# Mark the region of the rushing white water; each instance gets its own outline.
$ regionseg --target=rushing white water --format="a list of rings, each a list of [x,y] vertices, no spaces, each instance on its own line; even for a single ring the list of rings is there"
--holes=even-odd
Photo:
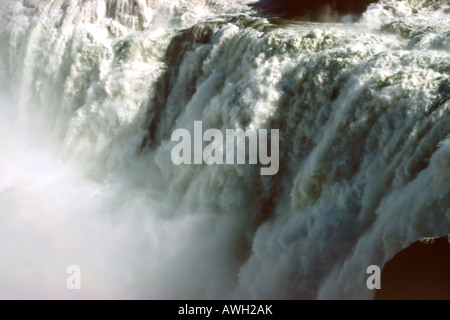
[[[438,236],[450,232],[450,7],[447,1],[385,0],[371,6],[357,23],[317,23],[291,22],[260,17],[246,5],[252,1],[139,1],[73,0],[31,1],[8,0],[0,2],[0,69],[2,76],[0,186],[0,298],[229,298],[368,299],[375,294],[366,288],[366,267],[375,264],[381,266],[399,250],[422,236]],[[274,177],[261,177],[257,166],[175,166],[170,162],[171,134],[176,128],[192,128],[197,119],[210,128],[280,128],[280,172]],[[82,291],[67,291],[65,268],[74,263],[82,268]]]

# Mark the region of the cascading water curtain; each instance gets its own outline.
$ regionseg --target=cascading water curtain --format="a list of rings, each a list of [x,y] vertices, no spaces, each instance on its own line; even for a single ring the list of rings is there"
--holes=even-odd
[[[76,0],[6,0],[0,2],[0,298],[117,298],[372,299],[375,293],[366,287],[368,266],[382,266],[400,250],[423,236],[441,236],[450,232],[450,7],[448,1],[384,0],[371,4],[360,17],[320,22],[278,19],[257,10],[250,1]],[[193,134],[196,120],[207,130],[279,130],[279,169],[274,176],[260,175],[261,164],[175,165],[170,159],[177,142],[170,138],[179,127]],[[78,265],[82,273],[82,291],[67,290],[67,266]]]

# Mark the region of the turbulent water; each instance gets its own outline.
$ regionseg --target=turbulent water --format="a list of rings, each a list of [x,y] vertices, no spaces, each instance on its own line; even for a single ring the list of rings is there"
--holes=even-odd
[[[394,254],[422,236],[439,236],[450,232],[450,5],[447,0],[383,0],[370,6],[358,20],[343,16],[338,24],[291,21],[261,15],[245,0],[198,0],[194,1],[128,0],[4,0],[0,2],[0,178],[0,298],[178,298],[371,299],[375,293],[366,287],[367,268],[371,265],[383,266]],[[203,120],[203,127],[225,129],[280,129],[280,172],[275,176],[261,176],[258,165],[173,165],[171,161],[171,133],[178,128],[193,129],[194,121]],[[82,291],[69,291],[66,287],[66,267],[79,264],[82,271]]]

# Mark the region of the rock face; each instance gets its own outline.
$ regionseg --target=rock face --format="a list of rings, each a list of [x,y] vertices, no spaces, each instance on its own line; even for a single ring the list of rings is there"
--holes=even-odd
[[[300,20],[319,21],[330,21],[337,20],[342,15],[346,15],[351,14],[359,16],[366,10],[368,5],[378,1],[376,0],[317,0],[313,1],[309,0],[261,0],[254,5],[254,6],[263,10],[267,14],[273,14]]]
[[[381,276],[381,285],[382,289],[377,291],[375,300],[450,300],[450,235],[442,238],[424,238],[398,253],[393,259],[386,264]]]

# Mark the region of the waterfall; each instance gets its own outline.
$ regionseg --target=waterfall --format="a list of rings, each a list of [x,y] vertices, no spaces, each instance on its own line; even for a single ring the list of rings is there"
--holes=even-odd
[[[0,298],[116,298],[371,299],[375,293],[366,287],[367,268],[372,265],[383,266],[392,256],[422,236],[441,236],[450,232],[450,6],[446,0],[382,0],[369,6],[361,17],[330,22],[290,21],[260,13],[249,1],[201,0],[192,1],[138,0],[6,0],[0,2],[0,143],[2,154],[0,161]],[[193,133],[196,120],[206,129],[279,130],[279,172],[273,176],[261,176],[259,165],[174,165],[171,160],[172,133],[181,127]],[[81,292],[71,292],[65,287],[66,267],[79,264],[83,276]]]

